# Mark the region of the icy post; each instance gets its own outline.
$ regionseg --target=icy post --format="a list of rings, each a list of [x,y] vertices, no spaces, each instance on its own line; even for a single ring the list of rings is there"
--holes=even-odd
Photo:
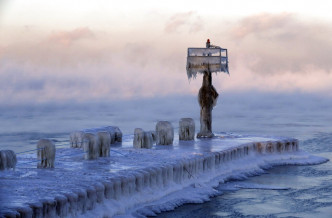
[[[85,153],[84,158],[87,160],[97,159],[100,155],[100,140],[97,134],[93,133],[85,133],[83,139],[83,149]]]
[[[15,169],[15,168],[17,161],[16,154],[11,150],[1,150],[0,153],[0,170],[4,170],[12,168]]]
[[[100,144],[99,146],[101,150],[100,151],[100,155],[98,156],[105,157],[109,156],[109,151],[108,140],[110,140],[110,145],[117,143],[121,143],[122,141],[122,133],[118,126],[105,126],[103,127],[94,128],[79,130],[80,131],[75,131],[71,133],[69,138],[70,140],[70,147],[75,148],[83,148],[83,140],[86,133],[92,133],[96,135],[99,141],[96,141]],[[110,138],[107,136],[108,134]]]
[[[38,168],[54,168],[55,155],[56,151],[55,145],[51,140],[47,139],[40,139],[37,144],[37,156],[40,161],[37,165]]]
[[[101,131],[97,133],[97,135],[99,138],[99,152],[100,152],[99,156],[102,157],[109,157],[110,155],[110,154],[111,136],[109,132],[105,131]]]
[[[158,121],[156,125],[156,140],[157,138],[156,144],[159,145],[171,145],[173,144],[174,136],[174,129],[171,123],[167,121]]]
[[[75,131],[70,134],[70,146],[73,148],[82,148],[82,144],[83,144],[82,140],[84,135],[84,132],[82,131]]]
[[[206,43],[206,48],[188,48],[187,67],[186,66],[187,71],[188,79],[196,78],[197,73],[203,74],[203,79],[202,86],[199,91],[198,97],[198,101],[200,105],[201,109],[200,114],[200,131],[197,135],[197,138],[206,137],[210,138],[214,136],[212,129],[212,108],[216,105],[218,94],[216,90],[212,84],[212,73],[215,72],[215,73],[222,72],[229,73],[228,68],[228,63],[227,50],[210,44],[209,38]]]
[[[184,140],[188,141],[190,140],[194,140],[195,132],[195,123],[193,119],[191,118],[181,118],[179,122],[179,140]]]
[[[144,131],[144,130],[140,128],[136,128],[134,131],[134,135],[133,146],[135,148],[145,148],[149,149],[152,148],[153,142],[154,144],[153,136],[151,132],[152,131]]]
[[[210,138],[214,136],[212,132],[212,112],[213,108],[216,104],[218,96],[218,94],[212,84],[212,79],[211,72],[205,72],[203,78],[202,86],[199,91],[198,97],[198,101],[201,108],[200,113],[200,132],[196,134],[198,138],[202,137],[206,137]]]

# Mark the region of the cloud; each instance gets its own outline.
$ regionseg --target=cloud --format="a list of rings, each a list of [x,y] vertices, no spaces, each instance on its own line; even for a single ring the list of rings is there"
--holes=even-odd
[[[36,28],[26,31],[24,38],[10,38],[18,32],[7,32],[8,37],[0,36],[0,102],[11,101],[18,102],[23,100],[30,101],[89,101],[94,100],[111,101],[115,99],[137,98],[189,94],[196,95],[201,85],[201,76],[189,83],[186,76],[186,52],[188,47],[204,47],[206,38],[210,38],[213,43],[229,49],[230,78],[223,73],[213,77],[213,83],[219,92],[256,90],[264,92],[291,92],[295,91],[327,93],[331,91],[332,75],[330,69],[329,57],[332,46],[325,31],[330,32],[329,23],[306,21],[293,14],[263,14],[247,17],[241,20],[219,21],[204,26],[204,31],[190,32],[198,18],[197,13],[189,12],[175,15],[166,23],[168,35],[164,26],[156,25],[151,29],[151,25],[130,27],[124,30],[112,29],[104,29],[80,27],[69,30],[54,30],[50,32]]]
[[[293,15],[289,13],[273,14],[268,14],[264,13],[262,14],[254,15],[249,17],[243,18],[232,30],[232,36],[239,40],[242,39],[251,34],[258,34],[264,32],[270,31],[270,30],[274,31],[277,29],[281,29],[285,27],[285,26],[289,24],[290,19],[294,19]]]
[[[112,53],[104,43],[98,40],[98,36],[88,28],[82,27],[67,31],[60,30],[54,31],[50,34],[37,28],[31,29],[27,32],[26,27],[22,27],[25,35],[24,39],[18,38],[4,38],[0,43],[0,63],[4,64],[8,62],[12,64],[15,62],[18,66],[25,68],[26,67],[33,68],[40,69],[44,68],[44,71],[55,70],[64,71],[69,68],[78,68],[84,64],[84,63],[97,64],[106,58],[109,62],[111,60],[110,55]],[[18,35],[22,30],[21,29],[8,31],[9,34]]]
[[[123,52],[123,56],[125,60],[129,63],[134,64],[138,64],[139,66],[144,68],[148,63],[149,65],[149,61],[151,61],[152,57],[155,52],[155,51],[151,46],[150,44],[146,43],[132,42],[134,43],[127,43],[124,48],[122,52]]]
[[[178,13],[174,15],[170,18],[165,26],[165,29],[164,29],[166,33],[177,33],[184,29],[188,32],[193,33],[203,30],[203,23],[200,17],[201,16],[198,16],[196,12],[190,11],[191,12],[182,13]]]
[[[135,37],[125,34],[114,37],[111,32],[93,32],[94,40],[81,40],[80,35],[68,34],[69,38],[74,40],[68,45],[51,41],[48,33],[44,33],[33,30],[35,32],[27,34],[24,41],[12,40],[16,43],[9,43],[5,39],[0,44],[0,66],[0,83],[1,89],[0,102],[12,102],[31,101],[35,102],[72,100],[77,101],[88,101],[92,99],[112,100],[126,98],[136,98],[152,96],[162,96],[170,93],[189,93],[188,85],[184,69],[184,57],[179,61],[176,57],[183,52],[176,46],[164,43],[165,39],[158,38],[154,40],[152,36],[145,40],[140,37]],[[55,32],[65,32],[76,33],[78,28],[71,31],[52,31]],[[181,66],[181,75],[177,69],[179,62]]]
[[[49,40],[52,42],[60,44],[65,46],[69,46],[70,45],[76,41],[84,39],[90,39],[94,38],[94,35],[92,31],[87,27],[82,27],[69,31],[58,31],[54,32],[49,36]]]
[[[247,17],[243,19],[230,29],[230,38],[237,43],[236,50],[238,54],[237,58],[242,57],[241,62],[247,62],[247,66],[255,73],[266,74],[272,74],[289,72],[296,73],[306,73],[318,70],[323,70],[328,73],[332,72],[332,64],[331,60],[332,44],[331,36],[332,32],[332,23],[315,21],[316,20],[304,20],[300,17],[293,14],[285,13],[279,14],[260,14]]]

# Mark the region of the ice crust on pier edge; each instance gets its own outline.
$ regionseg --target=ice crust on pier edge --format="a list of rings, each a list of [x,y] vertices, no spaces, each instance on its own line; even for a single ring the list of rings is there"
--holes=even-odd
[[[242,179],[246,177],[263,173],[265,169],[276,165],[301,164],[317,164],[327,161],[327,159],[314,156],[299,150],[297,140],[285,138],[240,136],[221,134],[216,134],[216,137],[210,140],[205,139],[192,141],[174,141],[173,146],[155,146],[151,149],[133,149],[133,135],[123,136],[123,147],[113,148],[117,153],[112,153],[111,157],[105,157],[90,161],[84,160],[82,150],[69,148],[57,150],[54,169],[35,169],[35,163],[30,162],[35,159],[30,155],[18,155],[18,164],[15,171],[0,171],[0,214],[34,214],[51,217],[64,216],[93,217],[132,215],[153,215],[162,211],[171,210],[184,203],[200,203],[221,192],[214,187],[232,177]]]

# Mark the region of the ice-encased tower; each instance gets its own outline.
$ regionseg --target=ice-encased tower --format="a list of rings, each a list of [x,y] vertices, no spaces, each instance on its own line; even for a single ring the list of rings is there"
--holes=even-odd
[[[198,138],[203,137],[213,137],[212,128],[212,108],[216,105],[218,94],[212,84],[212,73],[216,73],[223,72],[229,74],[228,63],[228,58],[227,49],[222,48],[218,46],[212,45],[211,46],[209,38],[206,43],[206,48],[188,48],[187,63],[186,67],[188,79],[195,78],[198,73],[203,74],[203,79],[202,86],[199,91],[198,97],[198,101],[200,105],[201,109],[200,114],[200,131],[197,135]]]

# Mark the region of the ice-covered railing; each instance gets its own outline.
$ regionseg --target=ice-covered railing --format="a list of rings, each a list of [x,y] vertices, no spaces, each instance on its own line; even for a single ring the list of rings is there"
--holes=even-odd
[[[187,65],[186,67],[188,79],[191,79],[192,77],[196,78],[197,74],[197,73],[212,72],[224,72],[229,74],[228,65],[228,58],[227,49],[222,48],[218,47],[213,47],[215,48],[188,48]]]

